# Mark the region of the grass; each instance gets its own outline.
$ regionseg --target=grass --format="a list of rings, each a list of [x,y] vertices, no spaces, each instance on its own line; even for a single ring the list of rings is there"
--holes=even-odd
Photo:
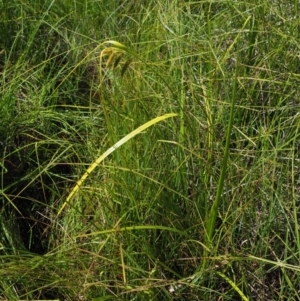
[[[284,5],[279,1],[163,1],[66,1],[62,4],[54,1],[15,1],[0,3],[0,120],[0,300],[292,300],[299,300],[299,267],[300,241],[298,228],[299,186],[299,63],[299,25],[297,0]]]

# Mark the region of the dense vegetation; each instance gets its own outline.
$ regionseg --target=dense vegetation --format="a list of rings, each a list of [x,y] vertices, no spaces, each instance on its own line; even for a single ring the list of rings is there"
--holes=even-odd
[[[0,0],[0,285],[0,300],[273,300],[300,300],[300,240],[298,222],[300,179],[299,154],[300,98],[299,81],[300,25],[298,1],[224,1],[192,1],[68,0],[62,1]]]

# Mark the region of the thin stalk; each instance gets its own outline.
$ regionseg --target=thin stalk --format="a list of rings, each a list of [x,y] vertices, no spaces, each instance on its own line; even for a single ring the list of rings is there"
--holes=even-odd
[[[234,116],[235,101],[236,97],[237,83],[237,76],[238,64],[236,61],[236,69],[235,76],[233,84],[233,90],[231,104],[230,116],[227,130],[226,143],[224,153],[224,157],[223,159],[221,173],[218,184],[217,193],[206,222],[207,240],[208,246],[210,246],[214,232],[216,221],[217,214],[222,194],[223,190],[224,184],[227,168],[227,164],[229,155],[229,151],[230,139],[232,128]]]
[[[235,103],[237,88],[237,82],[239,66],[238,60],[239,56],[237,54],[235,69],[235,74],[233,84],[233,89],[232,93],[231,106],[229,120],[227,131],[226,142],[223,159],[221,172],[218,184],[216,196],[206,221],[206,244],[210,249],[215,226],[217,214],[223,190],[225,177],[226,175],[228,158],[229,156],[229,151],[230,139],[232,128],[234,116]],[[230,51],[237,42],[244,28],[251,18],[250,15],[244,23],[243,28],[235,38],[233,42],[227,51],[223,59],[229,55]]]

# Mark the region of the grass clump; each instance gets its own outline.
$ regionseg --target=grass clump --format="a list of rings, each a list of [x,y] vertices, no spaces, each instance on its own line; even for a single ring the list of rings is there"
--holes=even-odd
[[[299,186],[298,150],[299,136],[298,74],[299,26],[297,3],[283,4],[279,1],[219,1],[189,2],[180,0],[167,2],[67,1],[63,4],[50,1],[28,3],[17,0],[0,4],[0,72],[1,76],[0,95],[0,184],[0,300],[298,300],[299,264],[298,202]]]

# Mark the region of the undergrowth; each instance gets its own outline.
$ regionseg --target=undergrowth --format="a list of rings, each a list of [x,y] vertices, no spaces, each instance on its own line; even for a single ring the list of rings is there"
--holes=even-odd
[[[265,300],[299,300],[299,269],[300,241],[298,228],[299,188],[299,32],[298,1],[254,1],[105,1],[23,1],[0,1],[0,184],[0,300]]]

